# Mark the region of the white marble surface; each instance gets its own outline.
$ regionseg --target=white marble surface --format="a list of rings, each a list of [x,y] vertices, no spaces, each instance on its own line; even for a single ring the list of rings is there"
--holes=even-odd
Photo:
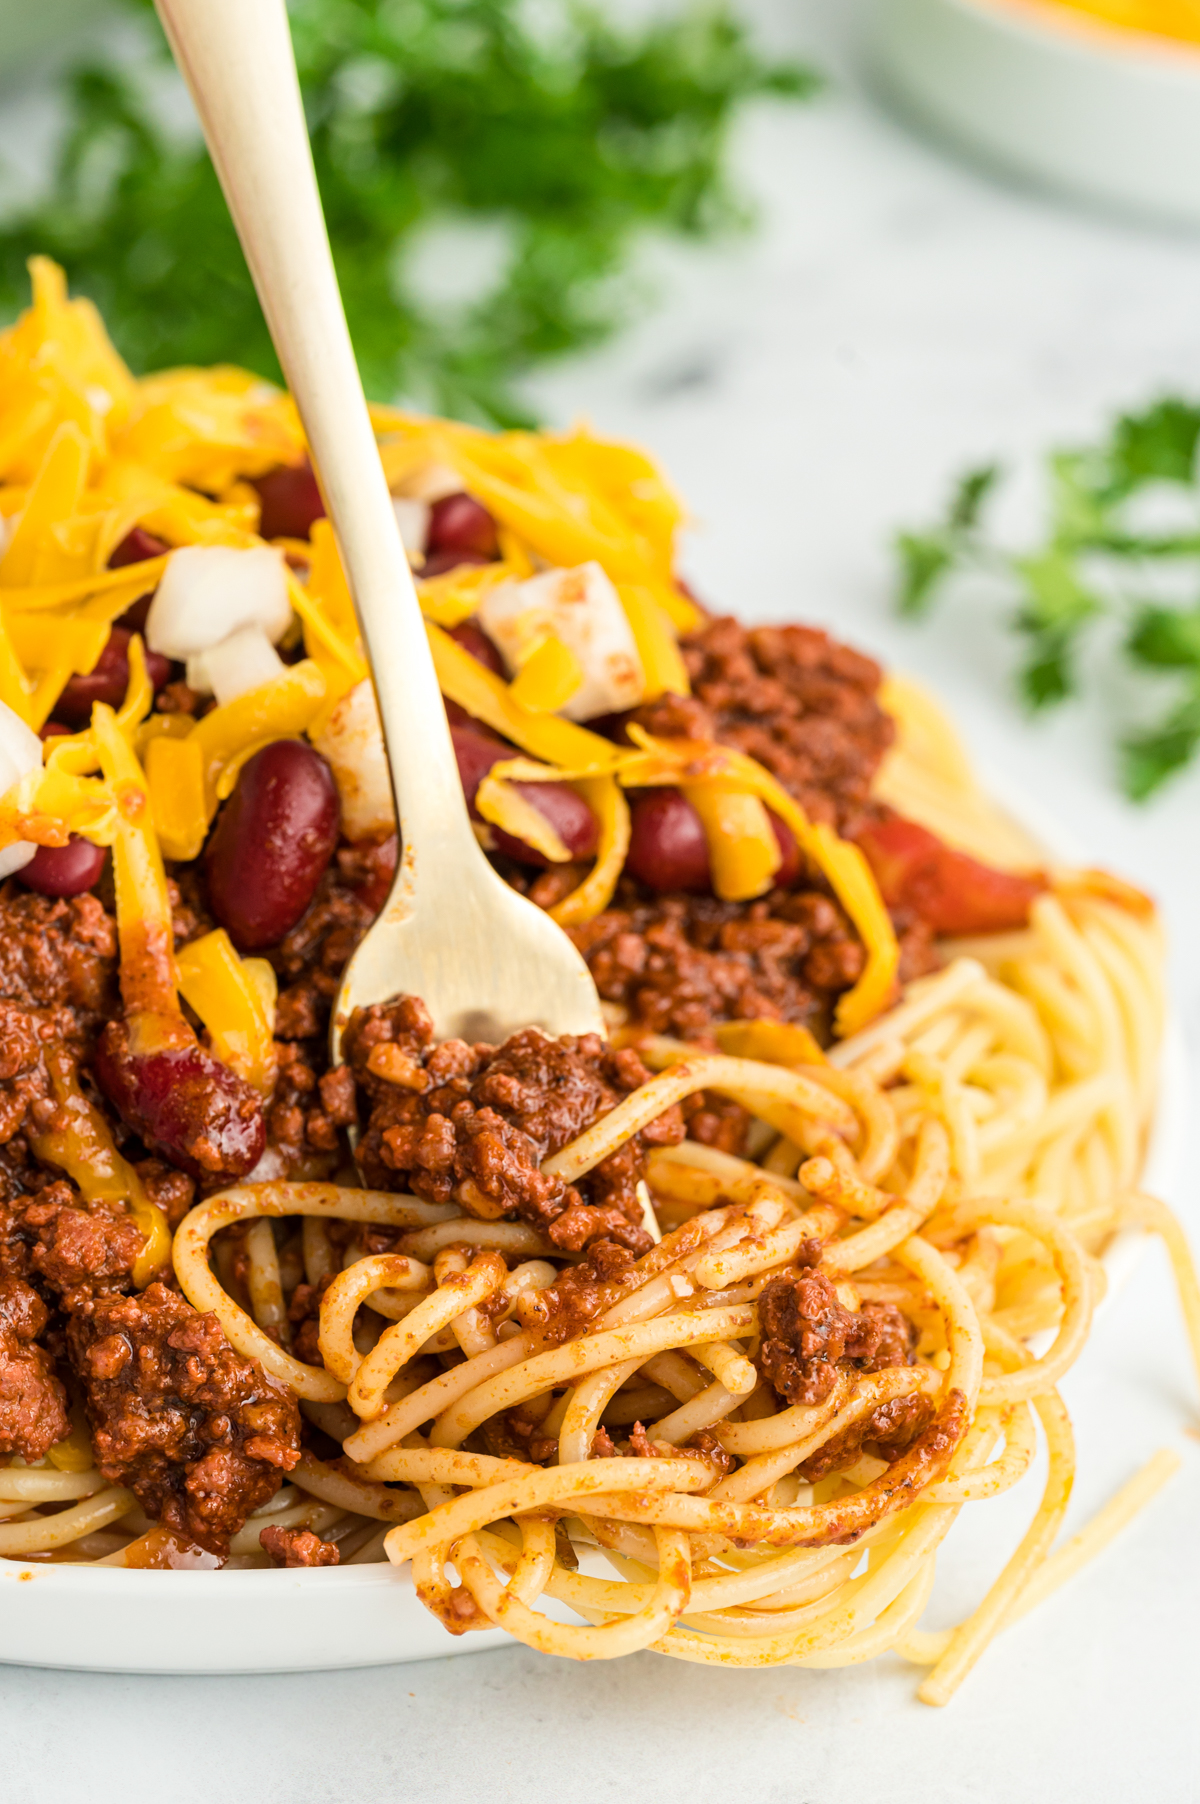
[[[542,384],[546,408],[646,442],[667,462],[700,521],[689,562],[706,595],[750,616],[815,618],[927,678],[953,705],[976,752],[1036,794],[1102,857],[1160,895],[1175,933],[1175,998],[1195,1053],[1200,1049],[1200,952],[1187,942],[1200,886],[1197,774],[1147,811],[1124,805],[1110,780],[1103,698],[1031,731],[1009,702],[1007,637],[963,607],[916,633],[887,617],[885,540],[892,526],[927,514],[962,461],[999,451],[1014,457],[1093,427],[1107,410],[1171,385],[1199,386],[1200,243],[1073,213],[942,161],[864,99],[843,50],[853,7],[765,0],[756,10],[774,43],[813,50],[838,77],[834,90],[811,110],[763,115],[745,131],[740,156],[767,209],[764,235],[731,255],[671,262],[672,303],[614,352]],[[892,1660],[851,1672],[716,1673],[645,1657],[600,1667],[558,1665],[520,1649],[375,1671],[219,1680],[117,1678],[7,1668],[0,1677],[0,1792],[10,1804],[71,1792],[100,1804],[211,1804],[459,1804],[459,1800],[746,1800],[748,1804],[1001,1804],[1047,1797],[1068,1804],[1194,1799],[1200,1752],[1192,1623],[1200,1597],[1196,1400],[1163,1260],[1152,1252],[1105,1316],[1067,1390],[1080,1448],[1073,1524],[1083,1520],[1160,1444],[1180,1447],[1185,1469],[1144,1518],[1094,1568],[995,1646],[946,1712],[914,1703],[914,1671]],[[947,1548],[932,1622],[968,1608],[1021,1532],[1028,1502],[976,1505]]]

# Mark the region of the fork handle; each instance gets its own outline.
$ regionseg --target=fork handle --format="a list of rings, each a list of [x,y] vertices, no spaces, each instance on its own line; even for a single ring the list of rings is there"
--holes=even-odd
[[[375,682],[406,858],[419,844],[424,862],[481,857],[469,821],[444,708],[419,607],[372,429],[338,288],[316,182],[284,0],[156,0],[157,10],[192,95],[289,386],[297,404],[337,536]]]

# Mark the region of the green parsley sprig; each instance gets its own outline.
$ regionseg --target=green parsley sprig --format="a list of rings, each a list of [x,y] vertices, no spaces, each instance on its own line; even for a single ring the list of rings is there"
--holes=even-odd
[[[637,242],[650,230],[701,240],[746,224],[751,214],[725,175],[728,129],[744,104],[757,96],[799,98],[817,85],[811,71],[762,57],[725,4],[688,6],[636,30],[622,31],[576,0],[552,0],[538,11],[504,0],[293,0],[290,11],[316,166],[351,329],[369,393],[503,424],[527,420],[520,379],[547,359],[596,344],[628,320],[643,297],[628,267]],[[146,72],[95,59],[64,77],[67,127],[50,192],[0,228],[0,307],[14,313],[28,294],[24,260],[36,249],[64,263],[73,287],[97,301],[121,350],[137,369],[231,361],[275,377],[274,355],[218,185],[202,144],[169,129]],[[508,246],[496,279],[457,307],[423,297],[405,258],[423,229],[446,218],[494,227]],[[166,63],[166,49],[151,15],[152,65]],[[125,0],[135,11],[151,14],[149,0]]]
[[[1200,481],[1197,474],[1200,404],[1169,396],[1116,419],[1106,437],[1095,445],[1051,453],[1047,460],[1048,526],[1042,544],[1021,552],[1002,547],[985,531],[984,515],[1002,474],[995,464],[971,471],[958,480],[943,520],[923,532],[900,532],[895,539],[898,568],[896,606],[908,618],[922,617],[963,572],[988,572],[1011,597],[1011,623],[1023,643],[1017,686],[1032,712],[1059,704],[1079,690],[1081,651],[1093,628],[1105,617],[1121,621],[1120,654],[1135,672],[1167,681],[1171,696],[1150,724],[1125,728],[1118,741],[1121,780],[1128,795],[1142,801],[1191,761],[1200,747],[1200,600],[1175,603],[1146,593],[1166,581],[1200,594]]]

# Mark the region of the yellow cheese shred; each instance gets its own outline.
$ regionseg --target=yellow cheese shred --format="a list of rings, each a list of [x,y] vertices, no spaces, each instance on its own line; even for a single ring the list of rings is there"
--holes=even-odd
[[[304,732],[315,719],[326,700],[326,681],[320,666],[311,658],[289,667],[284,674],[211,711],[196,724],[193,734],[201,754],[207,808],[211,819],[219,799],[218,784],[226,766],[243,750],[275,739],[294,737]]]
[[[60,567],[71,562],[55,542],[54,533],[59,523],[77,513],[91,458],[91,446],[81,429],[73,421],[65,421],[54,433],[27,498],[20,520],[0,564],[0,587],[6,588],[67,579],[76,574],[73,569]]]
[[[827,1056],[811,1032],[801,1024],[761,1019],[734,1021],[715,1026],[714,1033],[721,1051],[733,1057],[789,1066],[798,1066],[827,1063]]]
[[[630,811],[622,790],[612,774],[575,779],[573,785],[591,808],[598,821],[599,841],[595,863],[580,885],[550,911],[552,918],[564,928],[584,925],[603,911],[611,900],[623,868],[630,840]]]
[[[549,714],[561,709],[579,689],[583,681],[584,674],[573,652],[556,634],[548,633],[524,658],[510,685],[510,696],[517,705],[536,713]]]
[[[475,807],[482,819],[532,847],[553,863],[570,862],[571,853],[553,826],[541,812],[506,779],[508,767],[499,763],[481,780],[475,798]]]
[[[92,728],[102,772],[112,792],[117,813],[113,852],[121,989],[132,1049],[137,1053],[191,1042],[191,1037],[178,1008],[171,913],[161,853],[154,831],[145,776],[113,710],[103,703],[94,704]]]
[[[532,756],[569,769],[602,770],[614,768],[621,760],[621,751],[599,735],[555,715],[534,713],[514,700],[509,685],[477,661],[445,631],[429,620],[425,623],[442,693]]]
[[[715,779],[682,786],[684,795],[695,809],[705,830],[714,892],[722,901],[750,900],[767,892],[781,863],[781,854],[765,807],[759,797],[741,785]]]
[[[162,1211],[151,1202],[135,1169],[118,1153],[104,1117],[82,1091],[73,1061],[60,1044],[47,1049],[46,1061],[56,1106],[51,1126],[28,1134],[37,1158],[66,1172],[88,1202],[110,1207],[125,1203],[146,1241],[132,1272],[135,1285],[143,1289],[170,1261],[171,1235]]]
[[[631,628],[645,677],[645,700],[653,700],[666,693],[684,696],[690,694],[690,684],[672,621],[654,592],[643,584],[621,583],[616,587]]]
[[[151,803],[152,820],[162,849],[168,858],[184,861],[197,857],[204,845],[210,818],[206,803],[202,749],[193,732],[187,738],[160,734],[148,740],[144,753],[144,765]]]
[[[274,1087],[277,1065],[274,1047],[274,972],[267,961],[240,959],[224,929],[218,929],[188,944],[176,957],[180,991],[209,1031],[214,1055],[266,1096]]]

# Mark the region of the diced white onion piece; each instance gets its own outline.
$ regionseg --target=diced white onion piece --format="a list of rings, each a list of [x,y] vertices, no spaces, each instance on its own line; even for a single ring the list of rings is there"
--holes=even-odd
[[[0,703],[0,794],[4,794],[26,774],[41,768],[43,761],[43,745],[38,735],[6,704]],[[0,878],[9,876],[29,863],[38,849],[35,843],[18,841],[0,850]]]
[[[321,732],[313,737],[313,744],[332,768],[340,795],[344,833],[351,840],[382,838],[395,830],[394,804],[383,738],[373,687],[369,679],[365,679],[339,701]]]
[[[0,702],[0,794],[5,793],[21,776],[41,767],[43,760],[43,744],[37,733],[9,706]]]
[[[502,583],[484,595],[477,608],[481,625],[500,651],[511,674],[517,673],[524,659],[551,632],[571,650],[583,671],[585,680],[559,712],[576,722],[633,707],[645,697],[645,676],[629,622],[612,582],[599,564],[591,562],[572,569],[552,569],[521,582]]]
[[[181,661],[221,643],[244,626],[257,626],[273,644],[284,635],[292,619],[283,551],[273,547],[237,548],[221,546],[188,546],[173,552],[152,601],[146,625],[146,641],[151,650]]]
[[[31,861],[38,849],[36,843],[17,841],[0,850],[0,879],[8,877],[21,869]]]
[[[423,558],[426,547],[431,509],[428,502],[404,497],[393,497],[393,506],[406,556]]]
[[[187,659],[186,674],[189,687],[201,694],[212,693],[220,706],[277,678],[286,668],[267,635],[257,625],[247,625],[234,632],[218,644]]]
[[[399,495],[426,503],[430,505],[450,495],[463,492],[464,486],[461,476],[450,466],[443,463],[431,462],[420,467],[397,482],[396,490]]]

